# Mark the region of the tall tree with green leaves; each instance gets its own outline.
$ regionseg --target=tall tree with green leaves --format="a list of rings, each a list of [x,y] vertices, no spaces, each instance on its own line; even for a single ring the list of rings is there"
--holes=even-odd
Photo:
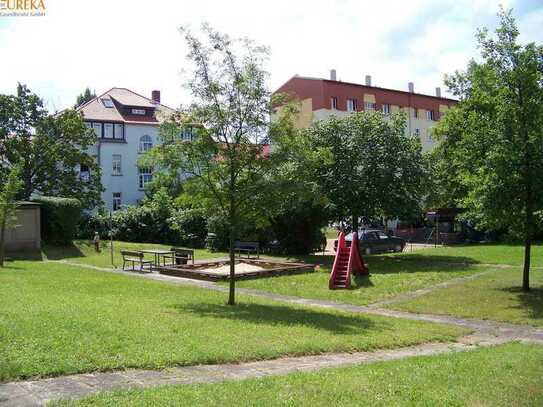
[[[541,212],[543,208],[543,47],[532,43],[521,45],[518,40],[519,33],[511,12],[502,10],[499,14],[500,24],[496,31],[495,37],[491,37],[486,29],[479,30],[477,38],[481,56],[480,61],[471,61],[466,70],[448,77],[446,82],[452,93],[460,98],[458,105],[449,111],[436,129],[436,134],[441,141],[439,147],[441,167],[449,169],[448,175],[457,193],[455,200],[458,205],[466,209],[465,215],[482,228],[507,230],[514,235],[521,237],[524,243],[524,262],[522,284],[523,290],[529,290],[529,279],[531,248],[535,233],[541,229]]]
[[[23,187],[18,196],[19,199],[28,199],[34,194],[79,198],[85,208],[92,208],[101,202],[101,185],[100,168],[95,158],[88,151],[97,141],[95,133],[85,125],[80,114],[73,110],[69,109],[53,115],[47,113],[40,98],[23,85],[19,84],[16,95],[0,95],[0,160],[2,164],[0,171],[7,171],[20,162],[22,166],[21,178],[23,182]],[[82,177],[79,170],[82,166],[90,171],[90,177]]]
[[[19,192],[23,188],[23,183],[20,178],[22,168],[21,165],[14,165],[11,169],[3,181],[0,190],[0,267],[4,267],[5,251],[5,233],[7,228],[16,226],[16,198]]]
[[[323,192],[329,199],[334,221],[346,221],[354,230],[358,230],[360,220],[367,223],[381,218],[390,219],[413,217],[419,211],[423,195],[423,184],[426,173],[426,168],[419,139],[405,135],[405,116],[402,112],[388,115],[378,112],[358,112],[342,118],[333,116],[326,120],[319,121],[307,130],[315,151],[320,149],[322,161],[316,175]]]
[[[243,223],[254,220],[255,211],[262,207],[258,202],[266,191],[262,184],[268,161],[265,157],[270,94],[265,83],[268,74],[262,67],[269,50],[246,39],[235,39],[214,30],[209,25],[202,25],[203,38],[193,34],[189,29],[181,28],[189,50],[187,58],[195,68],[186,85],[195,101],[161,126],[160,133],[163,144],[155,148],[142,162],[151,162],[158,170],[173,174],[185,174],[191,177],[187,185],[209,211],[221,215],[229,232],[230,286],[228,304],[235,305],[235,260],[234,243],[236,239],[244,239],[238,234]],[[194,141],[183,141],[182,136],[183,129],[190,123],[197,123],[201,126]]]
[[[74,107],[74,109],[88,102],[96,97],[95,91],[91,91],[88,87],[84,90],[84,92],[78,95]]]

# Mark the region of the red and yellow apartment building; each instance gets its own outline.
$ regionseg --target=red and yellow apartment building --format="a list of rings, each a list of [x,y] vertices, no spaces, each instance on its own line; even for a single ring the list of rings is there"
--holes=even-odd
[[[301,109],[298,121],[298,127],[307,127],[316,121],[325,119],[331,115],[341,116],[358,111],[378,110],[386,114],[397,112],[401,110],[405,112],[407,116],[406,133],[420,138],[424,152],[430,150],[434,144],[431,135],[431,129],[439,120],[446,110],[458,101],[452,99],[441,97],[440,88],[436,88],[436,96],[415,93],[412,81],[408,85],[408,91],[404,91],[373,86],[369,74],[365,79],[365,84],[360,84],[338,81],[335,70],[331,70],[329,79],[305,77],[295,75],[273,93],[287,93],[301,102]]]

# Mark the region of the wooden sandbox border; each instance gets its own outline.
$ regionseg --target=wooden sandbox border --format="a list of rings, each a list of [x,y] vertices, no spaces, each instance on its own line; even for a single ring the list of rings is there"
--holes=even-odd
[[[313,264],[299,263],[281,262],[266,260],[240,259],[236,259],[236,262],[252,264],[259,266],[274,266],[276,267],[266,268],[262,270],[247,272],[236,274],[235,280],[241,280],[261,278],[274,276],[298,274],[313,272],[317,266]],[[229,280],[229,275],[220,275],[207,272],[198,271],[213,266],[221,266],[229,264],[229,260],[222,260],[188,265],[176,265],[158,266],[155,268],[161,274],[179,277],[210,281],[225,281]]]

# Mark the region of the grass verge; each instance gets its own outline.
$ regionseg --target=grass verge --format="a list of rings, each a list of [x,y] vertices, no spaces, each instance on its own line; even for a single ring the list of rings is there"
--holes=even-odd
[[[388,255],[368,256],[364,259],[368,262],[371,276],[352,277],[352,288],[348,290],[329,290],[328,283],[333,256],[310,256],[300,259],[308,262],[321,263],[321,267],[314,273],[241,281],[237,284],[241,287],[252,288],[280,294],[296,296],[305,298],[322,299],[360,305],[366,305],[370,303],[390,298],[400,294],[423,288],[455,278],[467,276],[485,270],[484,268],[468,264],[447,264],[426,260],[422,257],[414,261]]]
[[[508,322],[519,324],[526,324],[538,327],[543,327],[543,270],[531,270],[531,289],[528,293],[521,290],[522,271],[518,269],[502,269],[466,282],[444,288],[408,301],[390,305],[391,308],[420,313],[444,314],[457,316]]]
[[[50,260],[66,260],[72,262],[102,267],[112,267],[110,247],[110,241],[102,241],[102,251],[96,252],[91,241],[85,240],[75,240],[72,246],[67,247],[45,246],[42,251],[44,256]],[[114,241],[113,244],[114,251],[113,264],[118,267],[122,267],[122,261],[121,250],[135,250],[154,249],[169,250],[172,245],[167,245],[152,243],[141,243]],[[227,256],[227,254],[220,252],[213,252],[203,249],[195,249],[195,260],[218,258]],[[154,259],[153,254],[145,254],[147,259]]]
[[[364,351],[379,348],[393,348],[431,341],[450,341],[467,332],[457,327],[295,306],[240,296],[238,307],[225,306],[226,294],[192,287],[185,287],[54,263],[19,261],[0,271],[0,380],[42,376],[47,376],[135,367],[157,369],[167,366],[218,363],[276,358],[283,355],[316,354],[326,352]]]
[[[196,405],[201,406],[229,405],[244,406],[262,405],[271,406],[359,406],[364,405],[391,406],[415,405],[436,406],[535,406],[543,403],[543,346],[514,343],[467,352],[421,357],[362,365],[349,368],[323,370],[315,373],[300,373],[279,377],[273,377],[209,384],[174,386],[100,394],[77,401],[57,403],[57,405],[102,406]]]

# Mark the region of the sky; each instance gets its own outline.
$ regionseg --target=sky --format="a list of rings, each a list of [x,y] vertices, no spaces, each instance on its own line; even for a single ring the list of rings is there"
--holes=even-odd
[[[116,0],[43,0],[46,8],[45,17],[0,17],[0,94],[14,93],[18,82],[26,84],[41,97],[52,112],[74,105],[76,96],[88,86],[99,95],[112,87],[125,87],[149,97],[153,89],[160,89],[163,103],[173,107],[190,102],[190,96],[183,86],[191,66],[186,59],[186,48],[178,27],[186,24],[196,31],[203,22],[208,22],[216,29],[235,37],[247,36],[272,50],[265,67],[270,73],[268,84],[272,92],[294,75],[328,78],[330,69],[336,69],[338,80],[363,84],[365,75],[371,75],[374,86],[406,90],[408,82],[414,82],[416,93],[434,94],[436,86],[441,86],[443,95],[447,95],[443,80],[444,75],[466,67],[469,60],[477,55],[474,36],[478,27],[495,28],[500,4],[513,9],[521,34],[521,41],[543,43],[543,0],[389,0],[385,1],[347,0],[277,0],[264,2],[235,0],[224,1]]]

